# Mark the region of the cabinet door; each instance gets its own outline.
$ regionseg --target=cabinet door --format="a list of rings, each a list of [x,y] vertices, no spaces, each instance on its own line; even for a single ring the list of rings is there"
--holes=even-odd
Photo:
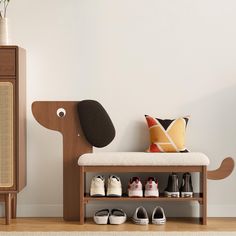
[[[14,88],[15,84],[11,81],[0,81],[0,190],[9,189],[14,189],[15,169],[15,147],[14,149],[15,144],[14,133],[15,135],[14,122],[14,117],[15,113],[14,109],[15,103],[14,101],[15,97],[14,92]]]

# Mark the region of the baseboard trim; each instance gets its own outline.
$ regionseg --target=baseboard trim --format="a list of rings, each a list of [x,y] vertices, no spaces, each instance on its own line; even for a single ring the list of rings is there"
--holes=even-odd
[[[62,204],[22,204],[18,204],[17,209],[17,216],[20,217],[62,217],[63,215],[63,208]],[[2,206],[0,213],[1,216],[4,216],[4,210]]]

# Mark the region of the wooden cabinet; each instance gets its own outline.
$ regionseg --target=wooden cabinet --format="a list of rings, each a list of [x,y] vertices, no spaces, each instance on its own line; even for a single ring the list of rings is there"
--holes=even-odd
[[[26,81],[25,83],[26,75],[26,54],[24,49],[16,46],[0,46],[0,200],[5,202],[5,207],[6,223],[9,224],[11,218],[16,218],[16,213],[17,193],[26,186]]]

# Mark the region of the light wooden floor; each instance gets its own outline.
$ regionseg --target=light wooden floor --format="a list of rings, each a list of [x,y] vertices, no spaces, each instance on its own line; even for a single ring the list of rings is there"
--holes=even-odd
[[[0,231],[236,231],[236,218],[208,218],[208,223],[206,226],[198,224],[198,219],[191,219],[191,220],[183,218],[168,219],[167,223],[164,225],[154,225],[150,224],[146,226],[134,225],[131,221],[121,225],[97,225],[93,223],[92,219],[87,220],[84,225],[79,225],[78,222],[67,222],[60,218],[19,218],[12,220],[11,225],[4,225],[4,220],[2,217],[0,220]]]

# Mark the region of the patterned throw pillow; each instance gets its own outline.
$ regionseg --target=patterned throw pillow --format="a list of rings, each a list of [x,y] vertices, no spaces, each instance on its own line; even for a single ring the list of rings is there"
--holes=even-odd
[[[186,128],[189,118],[190,117],[184,117],[172,120],[168,119],[164,119],[164,120],[158,118],[154,118],[150,116],[146,115],[145,115],[147,123],[149,128],[150,134],[150,139],[151,143],[147,151],[148,152],[188,152],[188,151],[185,146],[185,140]]]

